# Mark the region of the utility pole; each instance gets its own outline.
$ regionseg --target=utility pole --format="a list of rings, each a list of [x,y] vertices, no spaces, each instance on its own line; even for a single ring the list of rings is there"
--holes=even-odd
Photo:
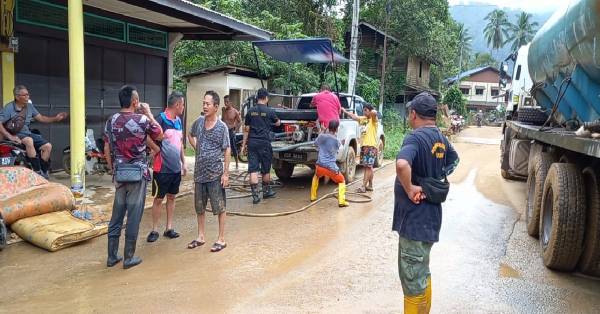
[[[385,89],[386,66],[387,62],[387,32],[388,26],[389,16],[391,12],[391,5],[389,1],[386,4],[386,12],[384,32],[383,58],[382,61],[381,79],[380,92],[379,108],[378,109],[379,112],[383,112],[383,108]]]
[[[360,0],[353,0],[353,8],[351,32],[351,37],[350,58],[349,63],[348,86],[348,90],[347,88],[349,94],[354,94],[354,89],[357,73],[358,63],[357,59],[358,41],[358,28],[360,8]]]

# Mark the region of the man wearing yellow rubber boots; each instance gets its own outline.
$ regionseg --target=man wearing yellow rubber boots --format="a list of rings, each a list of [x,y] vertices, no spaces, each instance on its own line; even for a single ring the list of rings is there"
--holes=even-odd
[[[311,188],[311,201],[315,201],[317,198],[317,192],[320,178],[325,176],[330,178],[333,181],[338,184],[338,201],[339,207],[344,207],[348,206],[348,202],[345,200],[346,186],[344,177],[340,172],[336,162],[336,157],[341,144],[336,135],[339,125],[339,120],[331,120],[328,124],[328,132],[320,134],[314,142],[318,149],[318,158],[315,171],[315,175],[313,176]]]
[[[444,202],[449,188],[446,178],[456,167],[459,160],[456,152],[448,140],[436,126],[437,102],[429,93],[420,93],[408,105],[408,122],[413,131],[405,137],[402,147],[397,156],[396,167],[397,176],[394,192],[395,196],[394,209],[393,228],[399,235],[398,269],[404,295],[404,313],[429,313],[431,306],[431,276],[429,266],[430,253],[433,243],[438,242],[441,227],[442,207],[440,203]]]

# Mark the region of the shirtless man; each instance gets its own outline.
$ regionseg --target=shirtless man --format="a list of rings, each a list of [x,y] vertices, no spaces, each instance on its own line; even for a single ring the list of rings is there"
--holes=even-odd
[[[241,125],[241,116],[239,111],[235,108],[233,106],[229,98],[229,95],[225,95],[224,100],[225,106],[223,110],[222,121],[226,124],[229,131],[230,148],[235,159],[236,169],[238,169],[238,153],[235,141],[235,136]]]

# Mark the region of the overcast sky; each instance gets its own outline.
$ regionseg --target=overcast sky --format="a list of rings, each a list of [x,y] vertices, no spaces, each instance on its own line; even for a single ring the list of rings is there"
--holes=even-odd
[[[449,5],[464,4],[481,3],[497,5],[503,7],[517,8],[521,9],[525,11],[534,12],[540,12],[555,11],[562,4],[568,1],[566,0],[449,0]]]

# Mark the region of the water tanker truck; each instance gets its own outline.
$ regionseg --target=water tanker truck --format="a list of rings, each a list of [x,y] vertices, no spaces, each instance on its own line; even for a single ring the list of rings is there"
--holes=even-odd
[[[530,235],[539,239],[544,264],[549,268],[561,271],[576,271],[593,276],[600,276],[600,43],[600,0],[574,0],[554,14],[537,33],[530,45],[521,48],[513,58],[514,63],[512,97],[507,109],[507,117],[503,127],[503,138],[501,142],[501,175],[507,179],[527,179],[527,198],[525,211],[527,231]]]

